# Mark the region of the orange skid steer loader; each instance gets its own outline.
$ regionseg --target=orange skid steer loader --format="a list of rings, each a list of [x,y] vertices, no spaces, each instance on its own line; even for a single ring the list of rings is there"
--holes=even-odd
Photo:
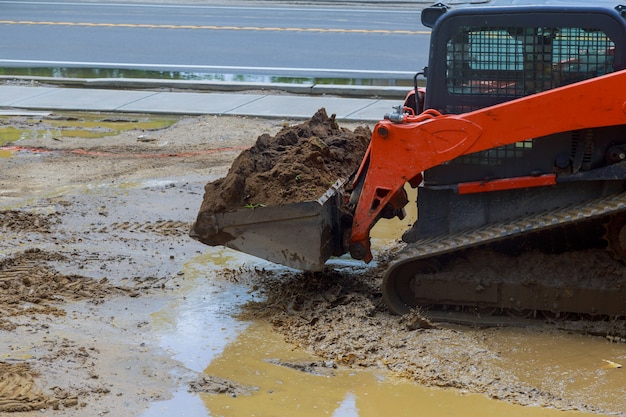
[[[494,0],[475,4],[436,4],[423,10],[422,23],[432,28],[429,62],[423,72],[427,86],[410,91],[403,106],[375,125],[369,148],[358,170],[349,182],[339,181],[317,200],[281,206],[221,213],[200,213],[190,235],[206,244],[223,245],[292,267],[307,270],[321,270],[329,257],[349,253],[354,259],[371,261],[370,231],[380,218],[402,217],[407,200],[405,184],[418,188],[418,220],[402,237],[407,244],[386,272],[382,284],[383,298],[392,312],[402,314],[419,304],[443,304],[464,307],[563,312],[613,316],[626,316],[626,285],[608,285],[562,286],[544,283],[494,282],[487,286],[468,281],[441,281],[432,272],[443,262],[468,249],[492,245],[546,249],[558,251],[604,246],[617,260],[626,260],[626,6],[616,1],[585,2]]]

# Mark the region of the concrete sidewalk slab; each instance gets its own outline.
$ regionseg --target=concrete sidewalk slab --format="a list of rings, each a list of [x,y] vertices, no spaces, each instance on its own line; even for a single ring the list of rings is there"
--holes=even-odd
[[[113,89],[59,88],[24,86],[0,86],[0,106],[8,110],[15,108],[27,110],[50,111],[58,110],[179,114],[200,115],[205,114],[281,118],[306,119],[310,117],[320,108],[325,107],[328,114],[336,114],[338,120],[369,121],[378,121],[395,106],[401,104],[401,100],[385,100],[373,98],[347,98],[332,96],[288,95],[199,92],[168,92]]]
[[[16,109],[0,109],[0,116],[15,116],[38,117],[45,117],[50,115],[52,113],[49,111],[35,111]]]
[[[58,90],[58,88],[38,87],[8,86],[0,86],[0,106],[5,107],[15,107],[20,105],[20,103],[26,101],[52,93]]]
[[[122,106],[117,109],[118,111],[131,112],[145,112],[150,113],[155,112],[162,113],[205,114],[223,114],[231,110],[256,101],[264,97],[264,95],[248,94],[201,93],[179,92],[161,92],[138,100]]]
[[[123,106],[158,93],[147,91],[130,91],[87,89],[74,89],[58,88],[56,89],[47,89],[54,91],[49,91],[45,94],[37,95],[15,102],[11,105],[24,108],[35,109],[74,110],[91,111],[114,111]],[[28,89],[36,90],[40,87],[24,87]],[[4,96],[4,88],[0,88],[0,95]]]
[[[365,121],[372,121],[376,122],[382,120],[385,114],[393,112],[393,108],[404,103],[400,100],[376,100],[357,110],[345,116],[344,120]]]
[[[224,113],[230,115],[244,115],[260,117],[276,117],[309,118],[320,108],[324,107],[328,114],[336,114],[337,119],[342,120],[353,119],[349,116],[357,110],[363,109],[379,101],[375,99],[365,99],[330,97],[292,96],[269,95],[260,99]],[[363,115],[368,114],[364,111]],[[376,120],[380,119],[379,115]]]

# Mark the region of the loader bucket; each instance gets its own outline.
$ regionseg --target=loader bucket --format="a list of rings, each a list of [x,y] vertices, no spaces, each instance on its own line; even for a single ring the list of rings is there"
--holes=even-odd
[[[231,211],[213,213],[201,210],[190,232],[190,236],[194,239],[211,246],[221,245],[280,264],[297,269],[309,271],[318,271],[323,269],[325,263],[331,256],[344,254],[339,211],[341,200],[338,182],[325,193],[320,199],[277,206],[238,209]]]

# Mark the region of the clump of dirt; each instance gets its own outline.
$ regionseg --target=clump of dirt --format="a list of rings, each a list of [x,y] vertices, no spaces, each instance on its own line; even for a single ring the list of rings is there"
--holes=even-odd
[[[333,376],[334,374],[333,370],[338,368],[337,364],[333,361],[328,360],[295,362],[289,362],[276,359],[266,359],[265,361],[272,364],[285,367],[309,374],[321,376]]]
[[[260,136],[253,147],[241,153],[233,163],[226,177],[205,185],[205,194],[200,212],[217,213],[250,206],[272,206],[317,199],[337,180],[349,177],[359,166],[365,154],[372,133],[368,127],[359,126],[353,131],[338,126],[334,115],[329,117],[323,107],[314,114],[309,120],[297,125],[284,127],[273,137],[266,133]]]
[[[198,393],[221,394],[229,395],[234,397],[244,395],[250,395],[258,390],[258,387],[251,387],[243,386],[232,381],[222,378],[210,375],[205,375],[189,383],[189,392]]]

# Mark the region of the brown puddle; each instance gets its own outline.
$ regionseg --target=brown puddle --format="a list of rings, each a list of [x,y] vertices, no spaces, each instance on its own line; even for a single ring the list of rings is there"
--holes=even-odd
[[[608,410],[626,410],[626,368],[621,367],[626,364],[626,349],[624,344],[610,342],[602,338],[558,332],[539,333],[522,329],[494,329],[494,337],[487,337],[489,347],[499,352],[502,361],[501,366],[505,367],[522,381],[552,392],[563,398],[578,399],[593,398],[594,404]]]
[[[212,361],[204,371],[207,375],[220,377],[254,389],[247,395],[200,394],[211,416],[257,416],[296,415],[304,417],[325,415],[347,417],[432,415],[437,416],[536,416],[583,416],[592,414],[559,411],[540,407],[525,407],[488,399],[486,396],[471,394],[449,389],[426,388],[382,372],[348,369],[326,368],[319,358],[307,354],[282,341],[266,323],[253,323],[223,350],[221,355]],[[318,364],[319,368],[311,367],[318,374],[301,370],[306,364]]]

